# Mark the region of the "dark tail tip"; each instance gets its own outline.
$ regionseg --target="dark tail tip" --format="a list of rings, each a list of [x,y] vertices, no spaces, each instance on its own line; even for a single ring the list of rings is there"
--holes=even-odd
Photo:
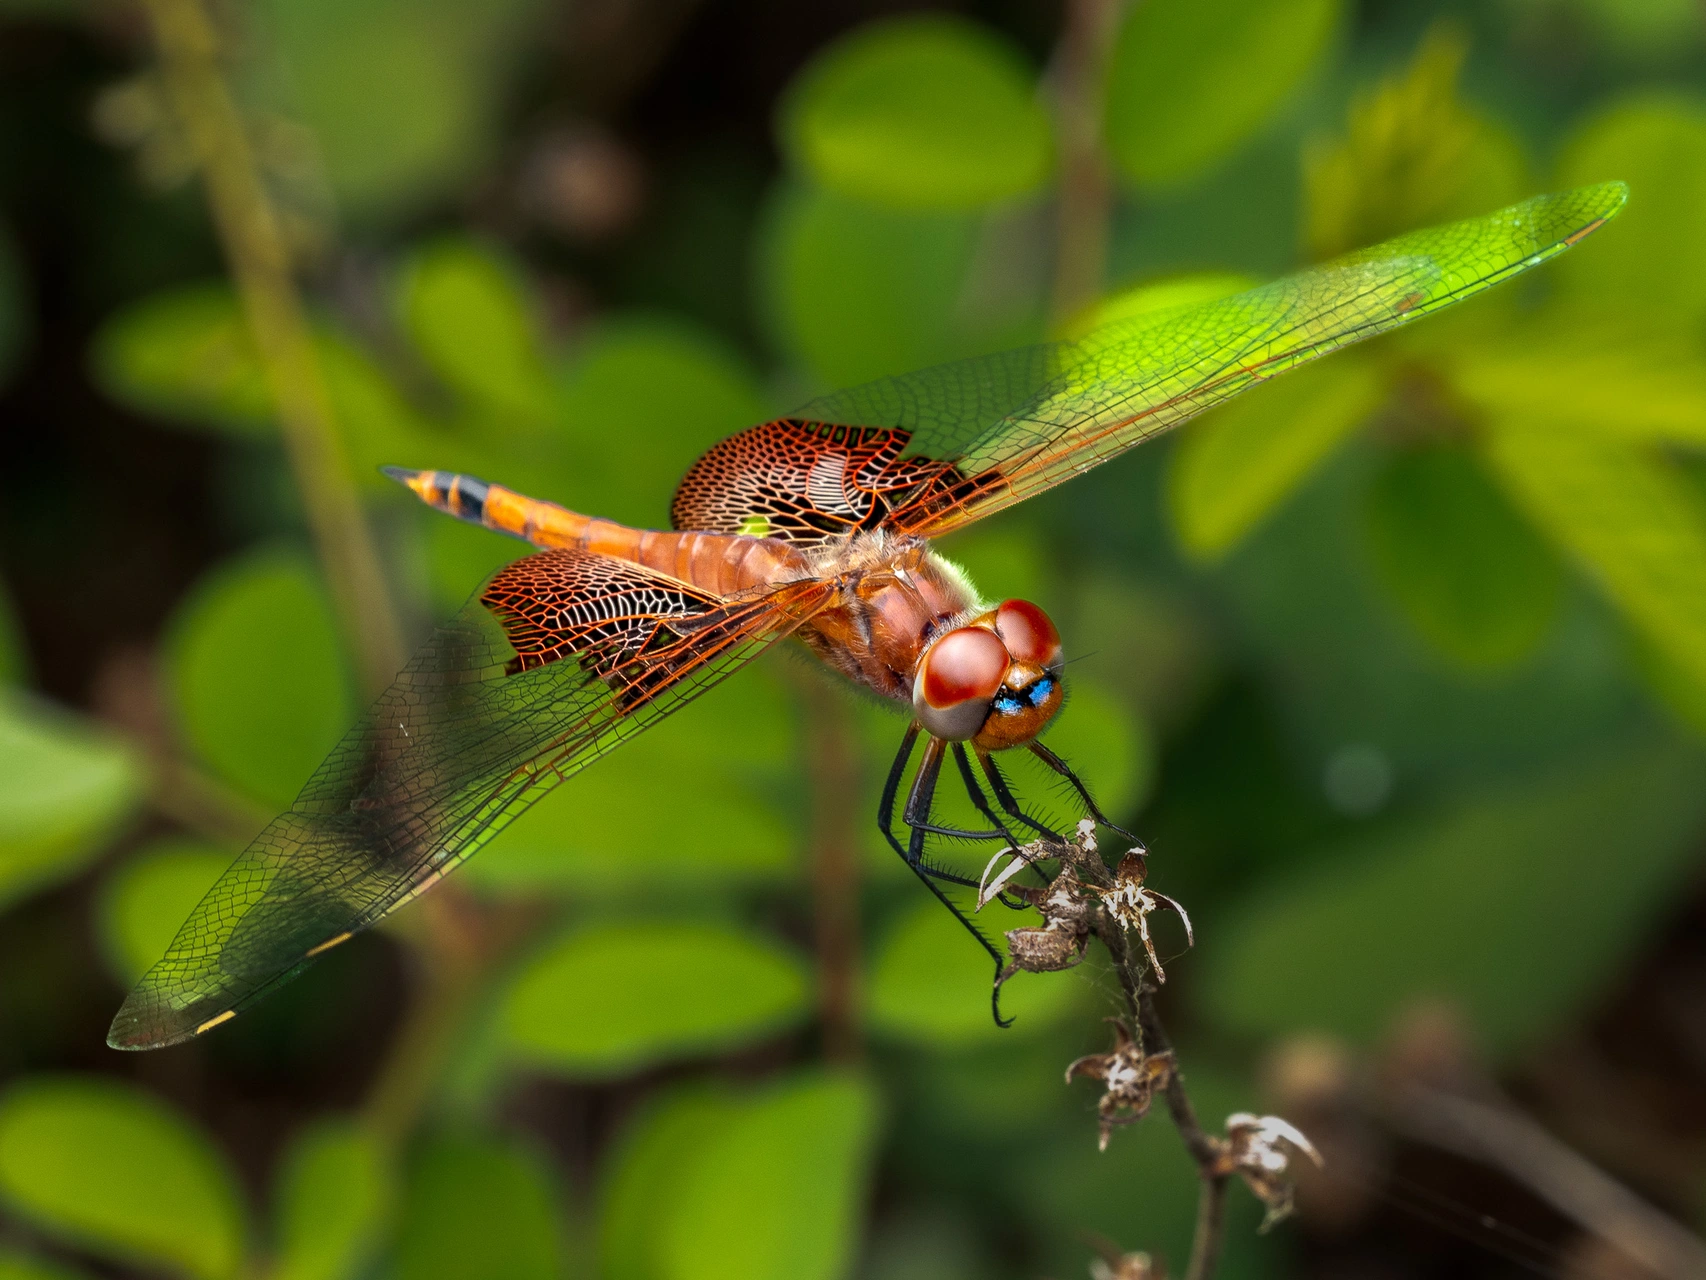
[[[422,473],[418,470],[394,466],[381,466],[380,470],[385,476],[403,485],[412,487],[411,482]]]

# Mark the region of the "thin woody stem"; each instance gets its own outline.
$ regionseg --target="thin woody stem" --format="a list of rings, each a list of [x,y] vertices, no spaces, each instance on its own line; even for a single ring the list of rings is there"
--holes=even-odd
[[[403,643],[376,552],[359,503],[302,302],[293,279],[289,252],[276,210],[262,180],[244,124],[219,66],[218,36],[200,0],[144,0],[159,51],[166,87],[201,169],[212,214],[277,409],[281,430],[315,543],[345,630],[352,642],[365,690],[374,695],[388,685],[404,661]]]
[[[1100,295],[1103,286],[1113,197],[1112,183],[1102,142],[1102,121],[1108,60],[1121,7],[1120,0],[1066,0],[1065,21],[1055,67],[1057,134],[1060,157],[1060,176],[1058,185],[1056,259],[1051,310],[1057,323],[1064,320]]]
[[[832,1062],[850,1062],[861,1057],[858,979],[860,969],[858,904],[859,884],[858,851],[855,839],[858,754],[852,741],[847,703],[820,680],[807,675],[800,680],[809,719],[806,766],[811,806],[811,870],[814,928],[818,963],[819,1009],[825,1058]]]
[[[1168,1077],[1164,1092],[1170,1116],[1190,1156],[1197,1165],[1201,1186],[1190,1261],[1184,1280],[1210,1280],[1217,1269],[1224,1244],[1226,1226],[1225,1207],[1229,1175],[1222,1142],[1202,1128],[1180,1072],[1175,1068]],[[1098,915],[1095,931],[1114,963],[1139,1048],[1145,1056],[1172,1055],[1176,1065],[1177,1055],[1154,1002],[1154,993],[1121,926],[1104,912]],[[1112,882],[1105,865],[1097,858],[1085,858],[1090,875]]]

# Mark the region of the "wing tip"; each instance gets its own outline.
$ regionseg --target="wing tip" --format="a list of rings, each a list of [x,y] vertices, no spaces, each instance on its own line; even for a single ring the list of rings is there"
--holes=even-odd
[[[189,1010],[162,1017],[157,997],[152,993],[137,989],[127,998],[113,1019],[106,1037],[107,1047],[121,1051],[146,1051],[184,1043],[235,1017],[238,1010],[231,1008],[192,1024],[188,1020]]]

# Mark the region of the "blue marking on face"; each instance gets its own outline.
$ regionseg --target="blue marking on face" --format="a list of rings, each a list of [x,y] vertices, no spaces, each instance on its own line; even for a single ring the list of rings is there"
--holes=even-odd
[[[994,711],[999,714],[1016,715],[1031,707],[1043,705],[1053,691],[1054,683],[1052,678],[1046,677],[1037,680],[1025,690],[1017,693],[1004,687],[999,691],[992,704]]]

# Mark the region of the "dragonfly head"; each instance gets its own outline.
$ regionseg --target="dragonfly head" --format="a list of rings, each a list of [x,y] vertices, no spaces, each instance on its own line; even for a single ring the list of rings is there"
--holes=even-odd
[[[1057,713],[1062,701],[1061,645],[1058,633],[1042,609],[1026,601],[1008,600],[990,612],[940,636],[922,655],[914,682],[913,703],[918,720],[930,734],[949,741],[971,741],[978,747],[995,751],[1032,741]]]

